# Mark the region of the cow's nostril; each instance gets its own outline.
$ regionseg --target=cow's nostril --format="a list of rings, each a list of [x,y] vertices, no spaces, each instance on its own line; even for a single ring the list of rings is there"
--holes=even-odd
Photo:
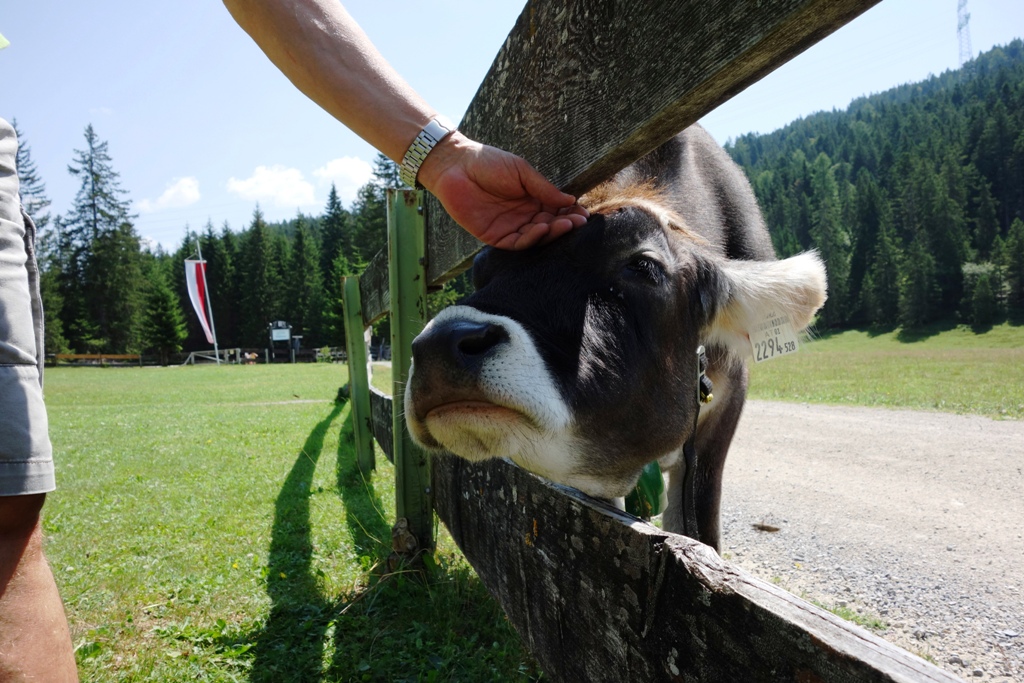
[[[507,330],[499,324],[461,319],[451,319],[436,325],[432,325],[413,341],[412,348],[417,377],[425,372],[462,370],[474,374],[480,371],[483,364],[501,345],[509,342],[511,338]]]
[[[456,342],[456,347],[461,354],[468,356],[478,356],[486,353],[499,344],[509,341],[508,332],[502,327],[495,324],[463,325],[455,332]]]

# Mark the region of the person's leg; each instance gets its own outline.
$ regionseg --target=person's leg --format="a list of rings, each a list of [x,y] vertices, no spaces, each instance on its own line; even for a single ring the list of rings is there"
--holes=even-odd
[[[58,683],[73,682],[78,680],[68,625],[57,587],[43,552],[40,511],[46,494],[0,497],[0,682],[43,681]]]

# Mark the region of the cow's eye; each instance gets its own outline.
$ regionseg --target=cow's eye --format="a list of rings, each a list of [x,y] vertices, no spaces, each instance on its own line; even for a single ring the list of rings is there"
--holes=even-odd
[[[660,284],[663,280],[665,276],[665,272],[662,266],[658,261],[651,257],[646,255],[636,255],[628,263],[626,267],[626,272],[635,276],[639,276],[656,284]]]

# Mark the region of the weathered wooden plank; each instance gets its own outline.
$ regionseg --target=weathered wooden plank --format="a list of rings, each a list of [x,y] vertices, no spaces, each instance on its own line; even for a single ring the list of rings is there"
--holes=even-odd
[[[360,276],[360,291],[364,325],[369,327],[386,315],[390,309],[390,297],[387,248],[377,253]]]
[[[366,327],[362,319],[362,310],[360,280],[360,276],[345,276],[342,281],[342,290],[348,371],[349,377],[349,391],[351,406],[354,444],[360,471],[366,474],[375,468],[374,453],[371,440],[370,407],[368,392],[370,387],[367,366],[367,358],[365,338]]]
[[[494,594],[546,674],[556,681],[598,682],[603,681],[926,681],[951,683],[959,679],[843,620],[723,562],[709,547],[680,536],[669,534],[570,489],[551,484],[501,460],[472,464],[452,456],[434,457],[433,478],[436,510],[488,589]]]
[[[459,126],[470,137],[520,154],[562,188],[579,195],[648,152],[737,93],[880,1],[876,0],[696,0],[669,2],[655,0],[531,0],[525,7]],[[435,285],[466,266],[480,244],[458,230],[449,217],[431,204],[428,278]]]
[[[394,458],[392,424],[393,417],[392,408],[392,398],[375,388],[370,386],[371,427],[374,438],[389,461],[394,463]]]

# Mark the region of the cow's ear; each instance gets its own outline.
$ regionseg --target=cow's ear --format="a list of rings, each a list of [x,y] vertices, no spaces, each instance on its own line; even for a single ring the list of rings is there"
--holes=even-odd
[[[725,344],[744,357],[751,353],[750,333],[774,317],[784,314],[797,332],[806,328],[825,301],[827,288],[824,264],[816,252],[807,252],[787,259],[775,261],[727,261],[717,265],[716,281],[717,301],[709,317],[705,338],[708,342]]]

